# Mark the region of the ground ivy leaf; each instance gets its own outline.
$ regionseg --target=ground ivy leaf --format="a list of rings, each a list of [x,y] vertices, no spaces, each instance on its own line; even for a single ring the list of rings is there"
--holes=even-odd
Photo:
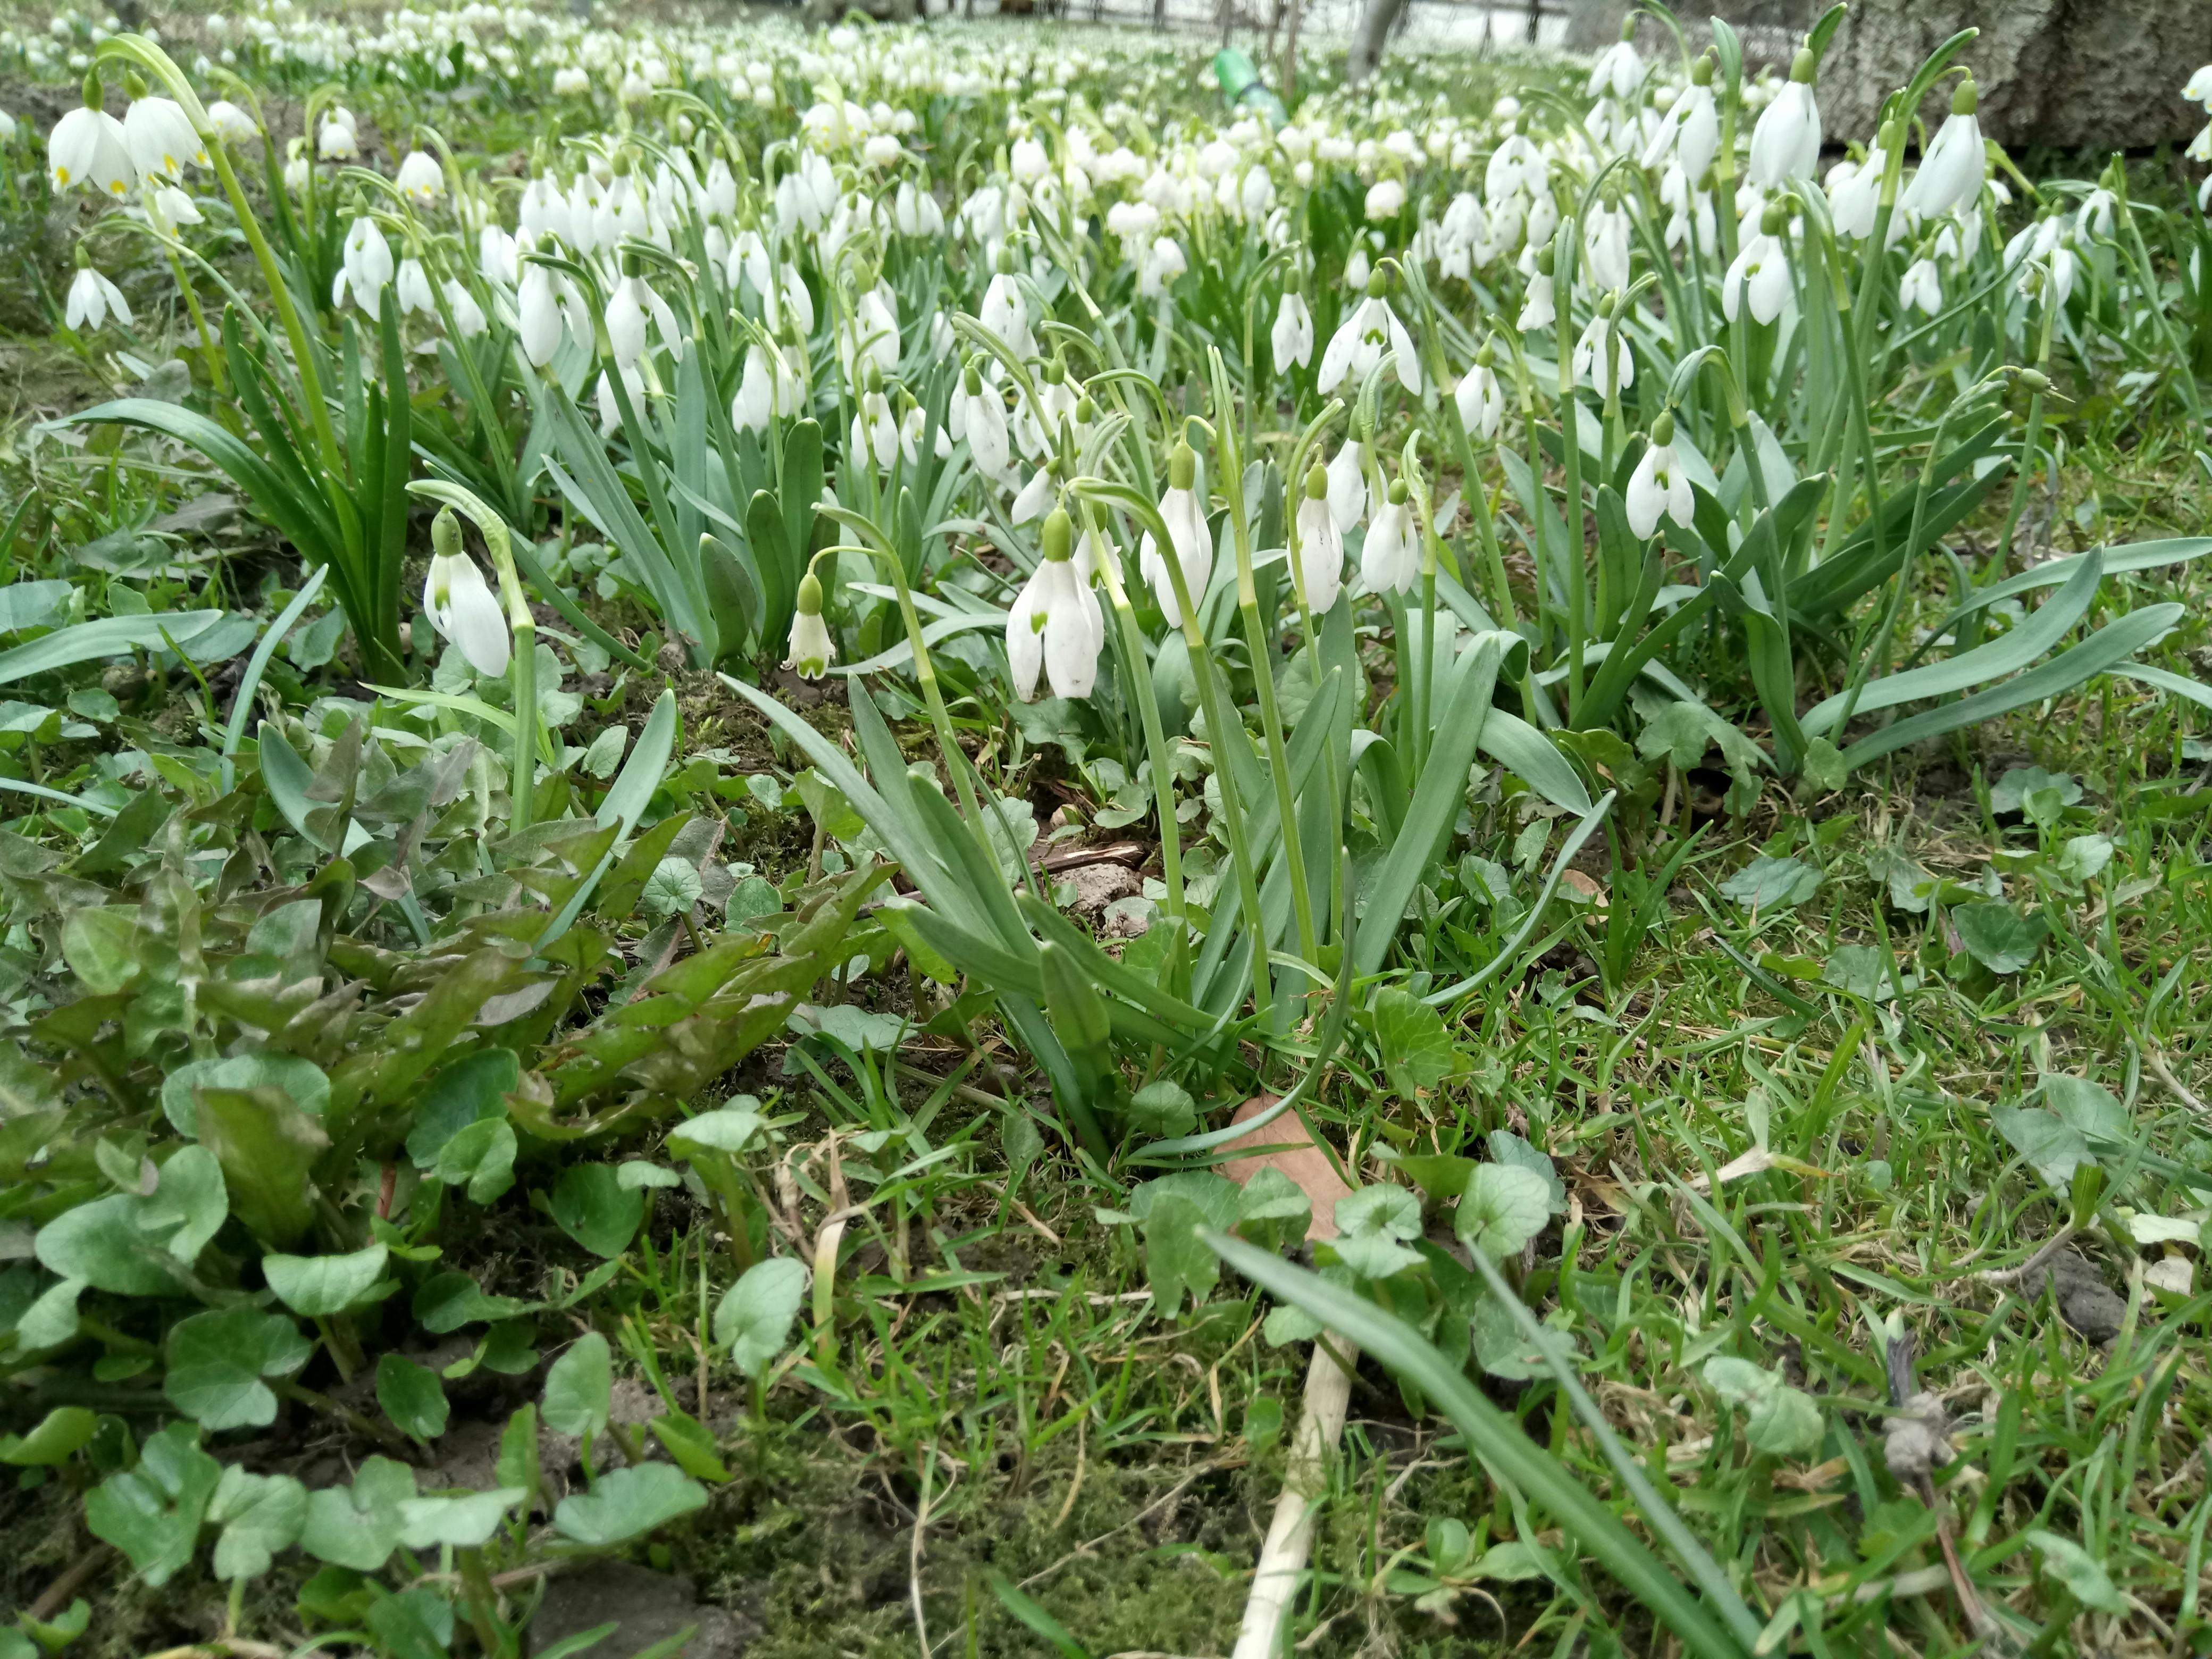
[[[1549,1184],[1545,1176],[1523,1165],[1486,1163],[1473,1170],[1455,1215],[1455,1230],[1463,1243],[1498,1261],[1516,1254],[1543,1231],[1551,1213]]]
[[[1389,985],[1377,993],[1373,1007],[1373,1023],[1376,1042],[1395,1089],[1402,1096],[1432,1088],[1458,1070],[1461,1058],[1439,1012],[1401,987]]]
[[[1383,1279],[1421,1262],[1422,1257],[1401,1242],[1420,1236],[1419,1200],[1410,1189],[1387,1184],[1369,1185],[1337,1200],[1333,1213],[1340,1236],[1330,1243],[1337,1258],[1355,1273],[1370,1279]]]
[[[422,1093],[406,1144],[407,1153],[419,1170],[435,1167],[447,1142],[473,1122],[507,1116],[506,1097],[520,1086],[520,1059],[511,1049],[494,1048],[469,1055],[441,1071]]]
[[[1950,918],[1968,954],[1994,974],[2009,975],[2019,972],[2033,962],[2051,929],[2044,915],[2023,916],[2008,903],[1992,901],[1960,904],[1951,910]]]
[[[532,1306],[511,1297],[488,1296],[469,1273],[458,1269],[447,1269],[426,1280],[413,1297],[411,1311],[416,1321],[433,1334],[446,1334],[471,1322],[490,1322],[513,1319]]]
[[[671,857],[662,859],[645,882],[639,900],[641,908],[654,921],[689,913],[703,895],[703,884],[695,863],[681,858]]]
[[[443,1547],[470,1548],[483,1546],[500,1529],[507,1511],[529,1494],[520,1486],[512,1486],[464,1494],[417,1498],[403,1501],[398,1506],[401,1543],[409,1549],[422,1550]]]
[[[148,1584],[158,1587],[191,1561],[202,1522],[221,1478],[221,1466],[198,1445],[198,1429],[189,1424],[175,1423],[146,1440],[137,1467],[112,1476],[85,1498],[86,1522],[94,1534],[121,1551]]]
[[[469,1199],[479,1204],[490,1203],[514,1185],[513,1164],[519,1146],[515,1133],[504,1118],[489,1118],[475,1121],[455,1133],[438,1152],[434,1169],[438,1178],[448,1185],[465,1185]]]
[[[437,1373],[398,1352],[387,1352],[380,1358],[376,1371],[376,1394],[380,1404],[389,1419],[410,1437],[425,1443],[441,1436],[447,1429],[450,1409]]]
[[[668,1463],[647,1462],[607,1472],[599,1477],[589,1490],[563,1498],[554,1513],[555,1531],[573,1541],[593,1547],[608,1547],[639,1537],[672,1519],[705,1506],[708,1495],[703,1486]]]
[[[611,1388],[611,1351],[605,1337],[596,1331],[587,1333],[563,1352],[549,1370],[543,1398],[543,1418],[548,1427],[559,1433],[596,1438],[607,1427]]]
[[[687,1474],[702,1480],[721,1483],[732,1478],[720,1458],[713,1432],[690,1414],[672,1409],[650,1419],[647,1426],[677,1465]]]
[[[379,1242],[349,1254],[312,1257],[271,1254],[263,1256],[263,1275],[277,1297],[296,1314],[319,1319],[338,1314],[359,1302],[379,1280],[389,1259],[389,1248]]]
[[[308,1493],[302,1482],[288,1474],[259,1475],[233,1465],[223,1469],[206,1519],[222,1527],[214,1551],[213,1567],[217,1577],[228,1581],[258,1577],[268,1571],[276,1553],[296,1543],[306,1518]]]
[[[1172,1318],[1179,1315],[1186,1291],[1194,1307],[1204,1302],[1219,1279],[1219,1258],[1200,1236],[1201,1230],[1215,1223],[1191,1198],[1179,1192],[1170,1192],[1152,1202],[1145,1223],[1146,1269],[1156,1306],[1164,1316]]]
[[[276,1418],[276,1395],[263,1378],[288,1376],[305,1364],[313,1349],[289,1316],[246,1305],[192,1316],[173,1327],[166,1343],[165,1393],[177,1409],[210,1433],[242,1426],[265,1426]]]
[[[580,1245],[603,1259],[617,1257],[628,1247],[643,1217],[643,1195],[636,1188],[623,1186],[617,1169],[605,1164],[577,1164],[562,1171],[551,1197],[551,1213],[558,1226]]]
[[[806,1273],[804,1265],[794,1257],[771,1257],[750,1267],[724,1295],[714,1315],[713,1331],[716,1342],[730,1349],[733,1362],[748,1377],[759,1376],[783,1351],[805,1291]]]
[[[1492,1161],[1498,1164],[1524,1168],[1540,1176],[1547,1182],[1547,1206],[1551,1214],[1565,1214],[1568,1207],[1568,1194],[1565,1182],[1558,1176],[1553,1161],[1522,1136],[1509,1129],[1497,1129],[1488,1133],[1485,1141]]]
[[[366,1573],[380,1571],[398,1544],[402,1527],[401,1505],[417,1496],[414,1470],[385,1456],[371,1456],[364,1461],[350,1488],[319,1488],[310,1494],[299,1541],[307,1553],[332,1565]]]
[[[1811,898],[1824,879],[1820,870],[1793,857],[1777,858],[1761,855],[1720,884],[1720,892],[1741,905],[1763,913],[1790,907]]]

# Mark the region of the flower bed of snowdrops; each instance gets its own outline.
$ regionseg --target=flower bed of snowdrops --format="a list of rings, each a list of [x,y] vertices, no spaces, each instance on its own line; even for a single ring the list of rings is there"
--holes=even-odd
[[[205,1638],[232,1653],[558,1654],[619,1560],[699,1628],[757,1614],[769,1652],[839,1643],[1228,1648],[1620,1629],[1693,1653],[1874,1650],[1893,1618],[1930,1650],[2057,1648],[2195,1629],[2203,1488],[2175,1368],[2137,1329],[2197,1319],[2192,1131],[2144,1092],[2203,1109],[2075,936],[2125,958],[2175,849],[2100,818],[2095,795],[2164,799],[2203,749],[2187,581],[2212,539],[2118,520],[2067,484],[2068,444],[2192,448],[2202,437],[2203,206],[2112,165],[2033,181],[1979,131],[1972,35],[1943,43],[1869,133],[1825,132],[1817,94],[1832,15],[1774,70],[1654,9],[1596,58],[1396,59],[1357,89],[1310,58],[1286,103],[1246,58],[1143,34],[987,25],[597,19],[492,5],[331,15],[277,0],[135,31],[80,11],[0,27],[0,64],[64,112],[0,117],[7,207],[57,345],[118,394],[22,432],[21,575],[0,591],[6,1030],[0,1033],[0,1364],[19,1508],[59,1540],[0,1658]],[[2123,1546],[2028,1482],[2019,1400],[2065,1343],[2112,1361],[2059,1415],[2121,1413],[2142,1535]],[[1979,1202],[1955,1265],[1915,1246],[1909,1172],[1966,1155]],[[1892,830],[1919,769],[1958,763],[1982,851]],[[1984,757],[2095,700],[2101,781]],[[1685,987],[1741,1036],[1660,1022]],[[2185,948],[2139,1019],[2171,1033]],[[833,1613],[824,1584],[865,1557],[872,1584]],[[1614,1431],[1665,1421],[1649,1478]],[[1688,1299],[1638,1302],[1657,1260]],[[1165,1538],[1194,1484],[1211,1516]]]

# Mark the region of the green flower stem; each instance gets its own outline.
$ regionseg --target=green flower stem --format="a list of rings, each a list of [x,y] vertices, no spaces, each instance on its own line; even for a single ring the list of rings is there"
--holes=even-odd
[[[2027,490],[2039,453],[2045,405],[2045,390],[2039,387],[2032,392],[2026,422],[2023,444],[2007,515],[1993,555],[1996,573],[2001,573],[2026,504]],[[2039,346],[2034,368],[2047,376],[2057,305],[2048,269],[2040,267],[2043,285]]]
[[[1568,701],[1566,725],[1574,727],[1585,689],[1583,655],[1588,623],[1589,592],[1584,550],[1584,521],[1579,449],[1579,411],[1572,368],[1573,337],[1572,300],[1578,226],[1568,216],[1555,233],[1553,283],[1557,337],[1557,384],[1565,479],[1566,545],[1563,551],[1568,583]],[[1532,440],[1532,447],[1540,460],[1540,449]],[[1540,496],[1541,471],[1535,475]]]
[[[1172,926],[1169,974],[1170,988],[1181,988],[1188,935],[1188,908],[1176,813],[1171,758],[1146,671],[1149,661],[1132,605],[1121,579],[1118,562],[1097,527],[1094,505],[1083,501],[1084,534],[1097,536],[1101,550],[1098,564],[1115,617],[1125,674],[1126,695],[1138,705],[1152,772],[1160,832],[1163,882],[1167,890],[1167,912]]]
[[[2203,413],[2189,356],[2175,332],[2126,191],[2124,171],[2117,166],[2112,171],[2115,179],[2119,224],[2127,235],[2124,247],[2142,292],[2144,304],[2150,311],[2173,359],[2176,380],[2191,416],[2192,443],[2203,441],[2205,431]]]
[[[1309,963],[1318,959],[1318,939],[1291,782],[1286,747],[1274,682],[1276,653],[1272,629],[1264,627],[1258,610],[1250,533],[1243,489],[1242,462],[1236,439],[1233,396],[1218,347],[1209,349],[1209,365],[1216,407],[1217,447],[1237,562],[1238,600],[1268,750],[1268,767],[1276,795],[1280,833],[1303,956]],[[1256,943],[1264,952],[1264,938]]]

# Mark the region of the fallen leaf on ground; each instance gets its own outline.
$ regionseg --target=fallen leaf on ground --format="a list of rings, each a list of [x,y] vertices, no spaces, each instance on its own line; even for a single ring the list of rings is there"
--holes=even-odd
[[[1224,1152],[1243,1146],[1275,1148],[1231,1158],[1218,1166],[1223,1176],[1242,1185],[1264,1167],[1276,1168],[1305,1193],[1313,1210],[1309,1237],[1316,1240],[1334,1239],[1339,1232],[1334,1218],[1336,1202],[1351,1193],[1326,1154],[1311,1139],[1300,1119],[1288,1112],[1269,1124],[1224,1144]],[[1264,1094],[1249,1098],[1237,1109],[1231,1121],[1243,1123],[1275,1104],[1278,1097]]]

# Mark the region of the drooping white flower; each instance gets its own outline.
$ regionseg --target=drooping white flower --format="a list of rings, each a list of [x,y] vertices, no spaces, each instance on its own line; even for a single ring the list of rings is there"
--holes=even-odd
[[[2185,84],[2180,95],[2185,100],[2207,104],[2208,107],[2212,107],[2212,64],[2206,64],[2195,70]]]
[[[1504,392],[1493,368],[1479,357],[1476,363],[1461,381],[1455,392],[1455,401],[1463,430],[1486,441],[1494,439],[1502,420],[1504,406]]]
[[[1516,328],[1524,332],[1535,332],[1551,329],[1557,319],[1553,277],[1549,272],[1540,270],[1529,277],[1522,309],[1516,319]]]
[[[132,100],[121,125],[132,161],[143,176],[181,181],[186,162],[204,167],[209,163],[204,143],[184,109],[171,99],[150,95]]]
[[[1138,293],[1145,297],[1157,298],[1164,295],[1170,286],[1188,270],[1188,258],[1180,244],[1170,236],[1156,238],[1139,262]]]
[[[127,327],[134,323],[133,314],[121,293],[107,277],[87,264],[79,265],[66,297],[65,325],[72,330],[101,327],[111,315]]]
[[[1195,496],[1196,455],[1187,443],[1180,443],[1170,458],[1169,485],[1158,505],[1171,539],[1171,551],[1194,605],[1202,600],[1211,575],[1214,551],[1203,507]],[[1152,533],[1146,532],[1139,547],[1139,572],[1155,595],[1170,625],[1181,627],[1183,615],[1169,568]]]
[[[1395,219],[1404,207],[1407,193],[1404,183],[1395,177],[1387,177],[1376,181],[1366,192],[1364,205],[1365,217],[1371,222],[1382,222]]]
[[[1295,289],[1286,289],[1281,297],[1270,338],[1273,362],[1279,374],[1287,373],[1293,365],[1302,368],[1311,364],[1315,343],[1315,326],[1311,313],[1302,295]]]
[[[908,179],[902,181],[893,199],[892,222],[900,234],[910,237],[934,239],[943,236],[945,226],[943,213],[933,194]]]
[[[1793,64],[1790,80],[1761,113],[1753,135],[1748,168],[1750,181],[1766,191],[1778,191],[1794,179],[1811,179],[1817,165],[1822,138],[1821,119],[1813,86],[1814,62],[1810,50],[1800,48]]]
[[[783,665],[805,679],[820,679],[836,656],[836,647],[822,615],[823,598],[820,582],[810,568],[799,586],[788,644],[789,653]]]
[[[1393,481],[1385,503],[1376,513],[1367,532],[1362,551],[1361,571],[1364,586],[1373,593],[1409,592],[1419,576],[1421,550],[1419,530],[1414,522],[1403,479]]]
[[[803,388],[797,374],[787,361],[781,348],[756,342],[748,347],[744,374],[732,407],[732,423],[759,434],[766,432],[774,418],[797,413]]]
[[[445,176],[435,157],[424,149],[410,151],[398,168],[396,185],[400,193],[420,206],[427,206],[441,199],[445,193]]]
[[[1622,39],[1611,45],[1596,59],[1587,82],[1586,95],[1594,99],[1606,94],[1623,101],[1632,99],[1643,83],[1648,67],[1636,51],[1631,40]]]
[[[1297,569],[1307,608],[1317,617],[1332,610],[1342,586],[1343,540],[1329,501],[1331,483],[1328,471],[1317,463],[1309,471],[1295,520],[1298,543]]]
[[[561,310],[550,270],[534,262],[523,268],[518,288],[517,309],[520,340],[527,360],[534,368],[544,368],[558,349],[564,332]]]
[[[1750,313],[1760,324],[1771,323],[1778,316],[1790,293],[1790,273],[1787,246],[1778,235],[1763,231],[1746,240],[1723,279],[1723,312],[1728,321],[1734,322],[1747,295]]]
[[[84,184],[97,193],[116,198],[126,198],[137,182],[137,169],[125,141],[122,123],[90,102],[64,113],[48,139],[49,179],[56,193],[78,184]],[[97,95],[97,83],[88,82],[88,98]]]
[[[563,66],[555,71],[552,84],[553,92],[558,96],[570,97],[588,92],[591,83],[588,73],[580,67],[571,64]]]
[[[217,136],[226,143],[238,145],[251,142],[260,136],[252,118],[244,109],[227,100],[220,100],[208,106],[207,112],[210,125]]]
[[[352,222],[343,244],[342,267],[333,283],[332,306],[342,307],[349,300],[367,310],[374,310],[384,287],[392,281],[395,273],[395,262],[387,241],[372,216],[362,213]]]
[[[1328,499],[1332,519],[1340,532],[1347,533],[1364,520],[1370,501],[1365,471],[1365,444],[1355,440],[1344,444],[1328,466]]]
[[[326,161],[349,161],[356,159],[359,152],[356,125],[349,112],[335,105],[325,115],[317,136],[317,158]]]
[[[1640,157],[1640,164],[1647,169],[1656,167],[1672,150],[1692,183],[1702,180],[1718,149],[1718,118],[1716,98],[1710,84],[1693,82],[1668,108]]]
[[[947,417],[955,436],[967,441],[978,469],[995,479],[1006,476],[1012,459],[1006,410],[999,388],[984,380],[973,362],[964,368],[962,385],[955,390]]]
[[[1594,204],[1584,228],[1583,249],[1586,271],[1597,290],[1626,289],[1630,281],[1629,216],[1624,206],[1607,204],[1601,201]]]
[[[1888,159],[1879,143],[1869,149],[1863,163],[1841,163],[1830,173],[1826,186],[1833,226],[1839,235],[1862,240],[1873,235],[1879,209],[1881,187]]]
[[[1071,553],[1072,525],[1064,509],[1055,507],[1046,519],[1042,536],[1043,556],[1008,613],[1006,642],[1014,691],[1023,702],[1034,700],[1041,671],[1054,696],[1065,698],[1087,697],[1095,685],[1098,658],[1105,640],[1103,614],[1089,583],[1080,579]]]
[[[1392,352],[1395,374],[1407,392],[1419,395],[1423,383],[1419,360],[1409,332],[1384,298],[1372,291],[1348,312],[1325,349],[1316,380],[1317,390],[1326,397],[1349,377],[1357,386],[1376,365],[1386,349]]]
[[[456,330],[462,338],[476,338],[487,332],[488,322],[483,309],[468,289],[456,279],[447,278],[442,285],[442,290]]]
[[[171,233],[179,226],[203,223],[204,216],[190,194],[175,185],[163,185],[148,189],[144,197],[149,220],[162,233]]]
[[[1011,274],[1003,270],[994,274],[987,289],[978,315],[982,324],[1018,357],[1026,358],[1035,355],[1035,343],[1030,329],[1026,302]]]
[[[505,614],[478,566],[465,551],[434,553],[422,594],[422,608],[439,635],[456,645],[480,676],[494,678],[507,672],[513,647]],[[458,527],[450,538],[450,545],[459,548]]]
[[[611,437],[623,429],[622,404],[611,376],[604,370],[598,377],[595,390],[595,402],[599,413],[602,436]],[[623,393],[627,395],[633,412],[641,408],[647,397],[643,377],[636,368],[617,365]]]
[[[1974,82],[1966,78],[1954,94],[1952,112],[1927,146],[1918,170],[1905,190],[1899,203],[1906,211],[1922,220],[1932,219],[1972,204],[1978,197],[1986,175],[1986,155],[1976,114],[1977,95]]]
[[[422,264],[418,258],[410,257],[400,261],[396,272],[395,283],[397,297],[403,314],[416,313],[432,316],[436,312],[436,301]]]
[[[1936,315],[1942,308],[1942,294],[1940,273],[1935,260],[1924,255],[1908,268],[1899,283],[1899,301],[1905,307],[1917,308],[1929,316]]]
[[[1027,481],[1017,493],[1008,512],[1009,521],[1018,526],[1044,517],[1053,500],[1057,489],[1053,462],[1048,459],[1032,471]]]
[[[1651,441],[1631,477],[1624,502],[1631,529],[1640,540],[1652,537],[1662,514],[1686,530],[1693,525],[1694,501],[1687,477],[1680,468],[1674,442],[1674,422],[1671,411],[1663,411],[1654,425]]]
[[[1628,388],[1634,381],[1634,355],[1614,320],[1601,309],[1586,326],[1573,350],[1571,365],[1577,383],[1603,393]]]

